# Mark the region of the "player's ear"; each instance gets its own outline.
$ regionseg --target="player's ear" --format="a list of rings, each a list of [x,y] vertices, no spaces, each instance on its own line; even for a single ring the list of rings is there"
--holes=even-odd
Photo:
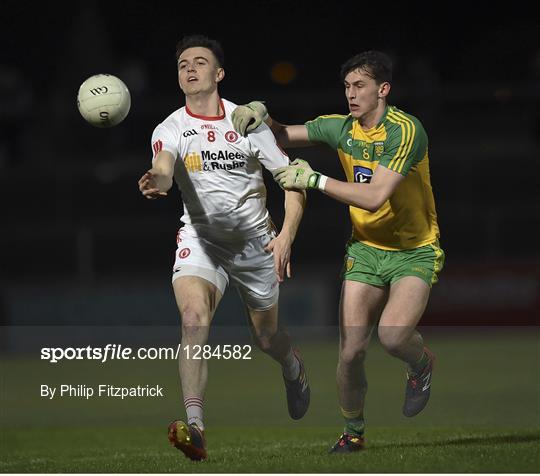
[[[222,68],[218,68],[216,74],[216,82],[218,82],[218,83],[224,78],[225,74],[224,69]]]
[[[387,97],[389,93],[391,88],[391,84],[388,82],[384,82],[379,85],[378,97],[381,98],[381,99]]]

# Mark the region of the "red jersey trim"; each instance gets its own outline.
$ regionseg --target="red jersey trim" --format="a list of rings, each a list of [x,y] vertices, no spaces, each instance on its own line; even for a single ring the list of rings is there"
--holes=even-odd
[[[225,118],[225,109],[222,101],[220,97],[219,102],[223,112],[223,114],[218,116],[205,116],[196,114],[190,111],[189,107],[186,104],[186,111],[189,116],[199,119],[208,121],[212,121],[221,120]]]
[[[162,151],[162,148],[163,144],[161,140],[157,140],[157,141],[153,143],[153,148],[154,156],[155,158],[158,154],[158,153]]]

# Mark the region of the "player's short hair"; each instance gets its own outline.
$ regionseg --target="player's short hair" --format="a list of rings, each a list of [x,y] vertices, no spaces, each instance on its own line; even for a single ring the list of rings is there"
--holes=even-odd
[[[218,63],[218,67],[223,67],[225,60],[223,48],[219,42],[215,40],[199,34],[195,34],[184,37],[177,43],[176,50],[176,60],[178,60],[183,51],[189,48],[196,47],[203,47],[211,51],[214,55]]]
[[[392,83],[392,73],[393,67],[391,58],[386,54],[382,52],[374,50],[370,50],[358,54],[352,57],[343,64],[341,68],[341,78],[343,82],[346,76],[352,71],[359,69],[364,71],[369,76],[375,80],[378,85],[384,82]]]

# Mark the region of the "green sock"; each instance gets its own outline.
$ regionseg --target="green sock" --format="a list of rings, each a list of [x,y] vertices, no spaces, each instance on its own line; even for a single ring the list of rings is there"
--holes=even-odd
[[[361,416],[356,418],[345,418],[345,427],[344,432],[350,435],[359,436],[363,436],[365,425],[364,419]]]
[[[421,374],[429,362],[429,358],[426,352],[424,351],[421,358],[414,364],[410,366],[411,372],[416,375],[417,375]]]

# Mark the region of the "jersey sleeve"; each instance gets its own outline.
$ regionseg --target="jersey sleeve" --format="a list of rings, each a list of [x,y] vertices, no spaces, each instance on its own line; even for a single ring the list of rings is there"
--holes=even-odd
[[[269,127],[263,123],[254,131],[249,134],[248,137],[254,153],[265,168],[271,172],[277,168],[289,165],[289,157],[278,145],[274,136]]]
[[[152,160],[156,157],[158,153],[164,150],[170,152],[176,160],[177,159],[179,144],[179,131],[170,125],[161,122],[154,130],[151,141],[152,153]]]
[[[428,142],[425,130],[419,122],[410,120],[397,123],[388,136],[385,146],[385,150],[378,164],[406,176],[410,170],[426,156]]]
[[[347,116],[339,115],[327,115],[325,116],[320,116],[312,120],[305,123],[305,127],[307,128],[309,140],[315,142],[321,142],[327,144],[332,148],[337,149],[339,142]]]

